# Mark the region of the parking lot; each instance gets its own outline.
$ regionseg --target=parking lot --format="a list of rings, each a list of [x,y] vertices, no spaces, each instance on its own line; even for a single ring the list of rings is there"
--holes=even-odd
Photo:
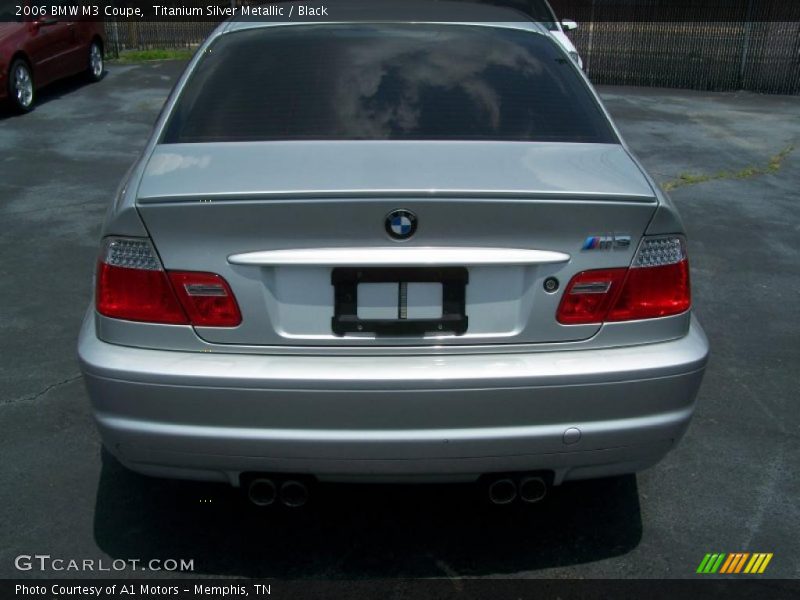
[[[306,510],[255,510],[232,487],[148,479],[128,472],[102,453],[75,359],[75,339],[89,299],[101,222],[118,182],[139,151],[182,63],[111,65],[106,79],[92,86],[68,80],[44,92],[35,111],[23,117],[0,115],[0,425],[0,539],[0,577],[82,576],[78,573],[16,571],[13,558],[21,554],[46,554],[67,559],[194,559],[195,575],[292,578],[442,577],[457,583],[460,577],[691,577],[706,552],[771,552],[775,555],[764,577],[800,578],[800,432],[798,378],[800,362],[800,104],[797,97],[606,87],[600,91],[628,142],[657,180],[669,185],[689,234],[695,310],[711,341],[712,357],[698,400],[697,414],[685,439],[663,463],[635,477],[566,484],[539,505],[506,509],[488,506],[471,486],[323,486]],[[85,573],[89,576],[145,576],[140,571]]]

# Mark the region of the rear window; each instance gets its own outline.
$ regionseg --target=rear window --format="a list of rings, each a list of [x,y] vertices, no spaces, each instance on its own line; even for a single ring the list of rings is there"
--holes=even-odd
[[[545,0],[478,0],[480,3],[514,9],[547,27],[551,31],[557,31],[558,29],[553,11]]]
[[[566,56],[546,36],[509,28],[438,24],[380,24],[360,23],[276,26],[245,30],[220,36],[207,51],[189,79],[166,126],[162,143],[292,140],[482,140],[616,143],[616,138],[600,108]]]

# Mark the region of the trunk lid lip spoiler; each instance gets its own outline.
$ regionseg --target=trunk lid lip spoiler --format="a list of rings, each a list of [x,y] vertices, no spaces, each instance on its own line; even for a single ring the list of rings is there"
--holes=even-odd
[[[342,189],[338,190],[287,190],[230,192],[226,193],[215,192],[202,194],[191,192],[185,194],[151,195],[139,196],[136,200],[136,205],[185,203],[196,204],[226,202],[235,202],[327,200],[336,201],[343,199],[355,201],[370,201],[395,198],[444,201],[497,200],[526,202],[532,200],[565,203],[579,203],[594,202],[632,204],[658,204],[658,197],[654,194],[595,192],[546,191],[451,189]]]
[[[569,254],[557,251],[514,248],[428,246],[400,247],[377,247],[300,248],[257,251],[228,255],[228,263],[235,265],[268,267],[291,266],[333,267],[340,266],[390,267],[417,266],[421,267],[513,265],[536,265],[566,263],[572,258]]]

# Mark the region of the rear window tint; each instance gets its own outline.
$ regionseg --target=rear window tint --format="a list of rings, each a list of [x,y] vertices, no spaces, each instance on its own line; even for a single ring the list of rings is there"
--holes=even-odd
[[[509,8],[516,10],[520,13],[528,16],[533,20],[545,25],[549,30],[554,31],[558,29],[555,20],[555,16],[548,3],[544,0],[477,0],[479,3]]]
[[[617,139],[603,113],[565,55],[545,35],[499,27],[427,24],[357,24],[267,26],[223,35],[214,42],[191,75],[166,126],[162,143],[288,140],[482,140],[616,143]]]

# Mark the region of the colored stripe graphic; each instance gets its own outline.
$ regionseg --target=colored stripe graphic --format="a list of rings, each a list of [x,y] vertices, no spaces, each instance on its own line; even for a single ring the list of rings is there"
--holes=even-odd
[[[726,553],[715,553],[711,554],[706,554],[704,558],[701,562],[696,572],[705,574],[712,573],[716,573],[726,556]]]
[[[773,553],[768,553],[765,558],[760,567],[758,571],[759,574],[764,572],[767,566],[771,560],[773,556]]]
[[[704,573],[708,562],[709,562],[712,555],[710,554],[706,554],[698,567],[696,571],[696,573]]]
[[[729,572],[731,565],[735,560],[737,555],[735,554],[729,554],[727,558],[721,568],[720,573],[725,573]]]
[[[744,573],[750,573],[754,574],[759,573],[763,573],[771,559],[773,555],[772,553],[754,553],[750,561],[744,571]]]
[[[726,574],[739,573],[743,567],[746,560],[749,557],[749,553],[734,553],[728,555],[728,559],[725,563],[720,571],[720,573]]]
[[[716,573],[718,570],[724,559],[726,555],[726,554],[722,553],[720,554],[719,554],[717,559],[715,563],[711,566],[710,573]]]
[[[763,555],[758,553],[754,553],[745,569],[744,573],[755,573],[763,560]]]
[[[738,562],[736,566],[735,573],[740,573],[747,559],[750,555],[749,553],[743,553],[740,560]]]
[[[742,573],[749,574],[760,574],[765,572],[767,566],[773,557],[773,553],[707,553],[697,568],[696,573],[701,574],[738,574]]]

